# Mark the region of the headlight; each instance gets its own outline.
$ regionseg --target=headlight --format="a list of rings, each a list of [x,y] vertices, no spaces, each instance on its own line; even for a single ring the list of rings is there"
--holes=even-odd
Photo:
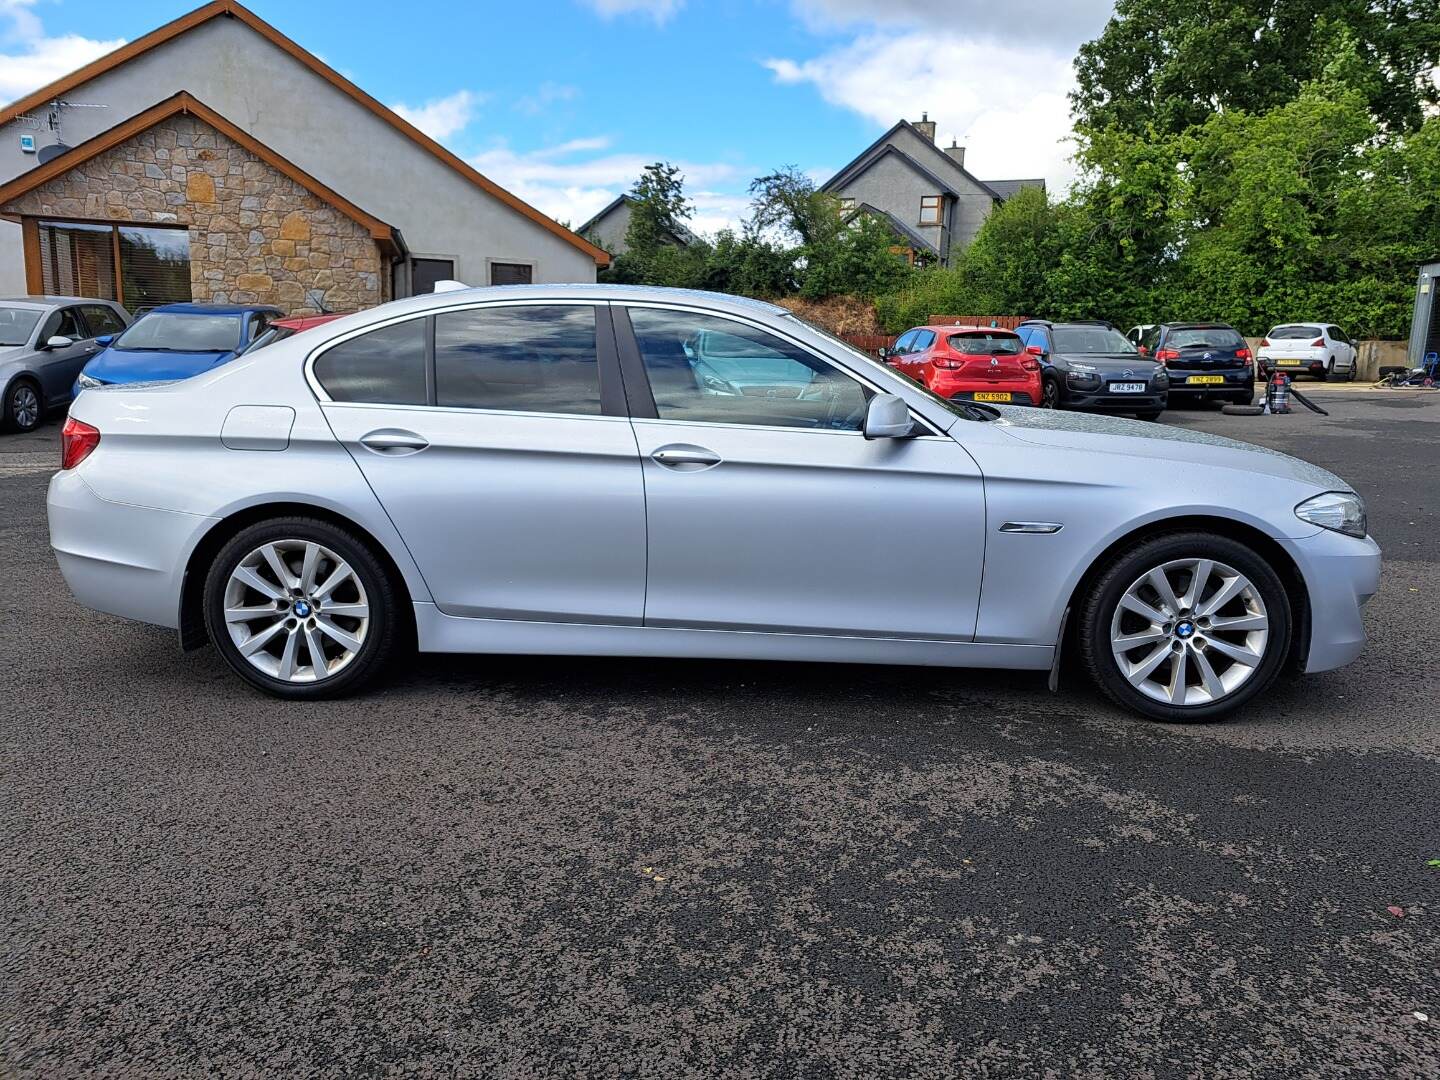
[[[1296,516],[1305,522],[1362,539],[1367,535],[1367,519],[1363,499],[1354,493],[1340,492],[1326,492],[1300,503],[1295,509]]]
[[[90,388],[104,385],[101,381],[82,372],[78,377],[77,382],[80,388]]]

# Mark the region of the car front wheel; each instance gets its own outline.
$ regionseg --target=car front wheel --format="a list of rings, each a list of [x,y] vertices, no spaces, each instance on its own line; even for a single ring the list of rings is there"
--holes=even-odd
[[[1040,403],[1040,407],[1048,409],[1059,409],[1059,385],[1054,379],[1044,379],[1042,386],[1042,393]]]
[[[203,609],[210,638],[232,669],[251,684],[278,697],[302,699],[332,698],[356,690],[379,675],[396,646],[398,610],[395,586],[368,545],[351,533],[328,522],[307,518],[287,518],[262,522],[242,530],[223,547],[207,572]]]
[[[16,378],[10,385],[5,393],[1,418],[5,429],[20,432],[29,432],[38,427],[43,415],[43,405],[37,387],[26,378]]]
[[[1118,704],[1153,720],[1194,723],[1219,718],[1244,705],[1272,684],[1291,646],[1291,608],[1285,586],[1272,567],[1250,547],[1226,537],[1192,531],[1153,538],[1122,556],[1100,576],[1082,605],[1078,643],[1084,665],[1099,689]]]

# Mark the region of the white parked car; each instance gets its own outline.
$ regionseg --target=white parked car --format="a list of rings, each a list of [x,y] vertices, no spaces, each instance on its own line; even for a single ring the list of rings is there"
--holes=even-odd
[[[1276,326],[1261,341],[1257,357],[1261,370],[1267,375],[1278,369],[1292,375],[1309,374],[1321,380],[1339,375],[1350,381],[1354,380],[1358,356],[1357,347],[1337,325],[1323,323],[1295,323]]]

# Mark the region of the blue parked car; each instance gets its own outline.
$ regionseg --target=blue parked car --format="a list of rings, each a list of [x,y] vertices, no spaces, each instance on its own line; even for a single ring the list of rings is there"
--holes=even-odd
[[[72,390],[76,396],[86,387],[125,383],[181,380],[232,360],[273,321],[285,313],[272,306],[180,303],[155,307],[117,336],[102,336],[95,340],[104,348],[83,368]]]

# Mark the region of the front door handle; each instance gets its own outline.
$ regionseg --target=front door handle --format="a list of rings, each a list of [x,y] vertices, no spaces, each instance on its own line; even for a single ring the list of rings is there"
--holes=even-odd
[[[712,451],[702,447],[688,445],[663,447],[653,452],[651,456],[657,463],[668,468],[686,471],[696,471],[714,466],[721,462],[721,457]]]
[[[397,429],[385,429],[370,432],[360,437],[359,442],[374,452],[390,456],[403,456],[424,450],[429,444],[427,440],[413,432]]]

